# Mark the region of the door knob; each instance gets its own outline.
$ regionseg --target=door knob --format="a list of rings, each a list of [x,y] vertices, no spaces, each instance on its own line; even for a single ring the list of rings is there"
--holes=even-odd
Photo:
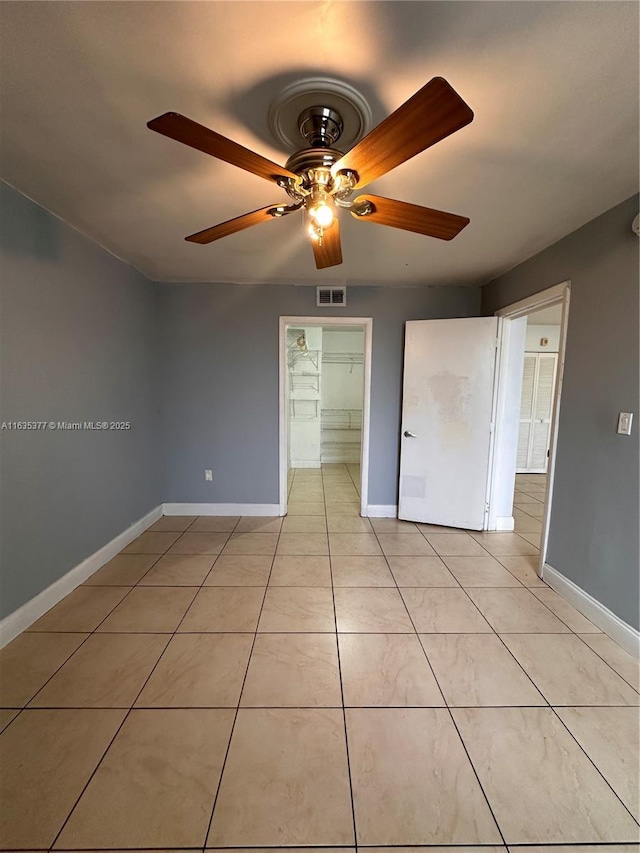
[[[416,435],[412,433],[407,430],[405,430],[403,434],[405,438],[406,436],[407,438],[411,437],[417,437]]]

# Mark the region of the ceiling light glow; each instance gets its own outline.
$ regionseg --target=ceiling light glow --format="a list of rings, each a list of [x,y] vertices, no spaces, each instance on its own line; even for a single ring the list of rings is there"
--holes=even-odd
[[[310,213],[321,228],[329,228],[333,222],[334,216],[333,209],[327,204],[322,202],[315,207],[311,209]]]

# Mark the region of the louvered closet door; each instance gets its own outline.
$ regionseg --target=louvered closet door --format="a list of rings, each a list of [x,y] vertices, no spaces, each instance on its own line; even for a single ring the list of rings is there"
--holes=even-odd
[[[545,473],[547,465],[547,454],[549,443],[557,362],[557,353],[525,353],[521,409],[521,416],[517,460],[517,473]]]
[[[537,353],[525,353],[523,375],[520,415],[520,424],[516,466],[519,473],[527,469],[529,460],[529,447],[533,429],[532,419],[533,415],[535,384],[537,369]]]
[[[553,353],[539,353],[538,358],[538,371],[534,407],[534,418],[529,461],[529,471],[546,471],[553,401],[557,355]]]

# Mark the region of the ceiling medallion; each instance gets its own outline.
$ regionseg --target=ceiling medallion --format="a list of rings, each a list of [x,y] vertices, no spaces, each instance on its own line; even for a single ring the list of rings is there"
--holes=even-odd
[[[371,130],[373,121],[370,106],[361,93],[348,83],[330,77],[313,77],[300,80],[284,88],[270,105],[268,115],[269,128],[275,140],[287,149],[297,152],[303,144],[314,146],[315,142],[309,142],[310,138],[321,138],[325,147],[331,147],[331,142],[339,138],[341,149],[346,152]],[[304,113],[307,117],[305,122],[299,121]]]

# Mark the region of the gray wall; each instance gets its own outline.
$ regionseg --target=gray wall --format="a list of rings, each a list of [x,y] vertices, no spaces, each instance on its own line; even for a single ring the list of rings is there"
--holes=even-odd
[[[640,423],[638,418],[639,314],[639,241],[630,228],[640,204],[636,195],[483,288],[482,309],[485,314],[567,279],[572,280],[565,368],[559,425],[556,471],[547,562],[596,598],[629,624],[639,628],[639,443]],[[616,435],[618,411],[634,412],[633,435],[629,437]]]
[[[288,286],[186,285],[161,285],[162,372],[164,388],[163,420],[164,494],[165,502],[217,502],[278,503],[278,319],[280,315],[373,317],[373,334],[369,504],[397,504],[399,436],[404,326],[405,320],[473,316],[479,313],[479,288],[381,288],[355,287],[348,289],[348,308],[331,310],[315,308],[315,288]],[[204,482],[204,468],[213,468],[213,483]]]
[[[0,431],[0,616],[10,613],[86,558],[161,502],[159,459],[157,340],[157,293],[154,284],[18,193],[0,183],[0,367],[0,421],[51,421],[130,420],[131,432]]]

